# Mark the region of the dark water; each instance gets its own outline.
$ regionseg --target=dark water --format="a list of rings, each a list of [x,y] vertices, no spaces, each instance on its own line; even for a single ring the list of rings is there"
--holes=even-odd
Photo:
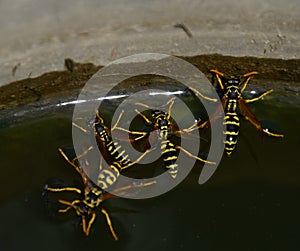
[[[0,237],[0,250],[71,250],[220,250],[300,250],[300,168],[299,143],[300,107],[282,103],[259,102],[251,107],[257,116],[278,131],[285,134],[285,139],[278,139],[262,136],[246,121],[242,120],[241,133],[237,150],[231,158],[224,156],[216,172],[206,184],[200,186],[197,181],[201,170],[201,164],[196,165],[185,181],[171,191],[159,197],[143,200],[130,200],[121,198],[106,201],[103,205],[110,213],[116,231],[120,240],[116,242],[112,238],[103,216],[99,214],[93,226],[89,238],[83,235],[79,219],[74,212],[63,214],[57,214],[57,199],[67,195],[59,195],[43,196],[43,186],[47,183],[63,181],[67,185],[80,186],[80,178],[59,154],[56,148],[71,144],[71,112],[63,113],[41,119],[32,119],[16,126],[0,129],[1,176],[0,213],[1,220]]]

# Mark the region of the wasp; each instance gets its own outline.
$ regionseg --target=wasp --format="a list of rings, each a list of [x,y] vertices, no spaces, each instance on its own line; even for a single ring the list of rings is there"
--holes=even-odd
[[[112,191],[112,193],[105,192],[104,189],[112,186],[116,182],[121,170],[121,164],[117,162],[110,164],[109,168],[103,169],[102,166],[102,161],[100,161],[100,165],[98,178],[97,183],[98,186],[94,185],[89,179],[86,173],[82,170],[78,164],[79,163],[79,159],[86,155],[90,151],[92,150],[92,146],[79,156],[71,160],[63,150],[59,147],[59,152],[63,157],[76,171],[81,177],[84,185],[84,190],[73,187],[56,188],[52,188],[47,186],[45,187],[47,191],[58,192],[62,192],[66,191],[75,192],[81,196],[80,198],[70,202],[63,200],[59,200],[60,203],[68,207],[59,210],[60,213],[65,213],[73,208],[78,216],[80,216],[82,221],[82,229],[85,235],[88,236],[92,225],[96,218],[96,209],[99,209],[101,213],[105,216],[107,224],[114,239],[119,240],[113,228],[108,212],[102,207],[102,203],[107,199],[116,197],[118,197],[112,194],[114,193],[132,188],[138,187],[139,185],[131,186],[131,185],[124,187],[118,188]],[[146,186],[154,184],[156,182],[149,182],[140,185],[141,186]],[[131,163],[127,165],[133,165],[137,163],[143,155],[134,162],[129,162]]]
[[[104,208],[101,207],[101,203],[107,199],[115,196],[104,191],[104,190],[114,185],[118,178],[121,171],[130,167],[138,163],[150,150],[147,150],[138,158],[134,161],[131,161],[125,151],[118,143],[113,141],[109,132],[109,128],[105,126],[103,118],[102,118],[97,111],[96,117],[90,125],[93,127],[93,134],[96,138],[98,147],[107,163],[109,163],[109,168],[102,168],[102,159],[101,157],[97,182],[96,186],[90,181],[88,177],[79,166],[79,159],[87,155],[88,151],[96,150],[91,146],[79,156],[71,160],[63,150],[59,147],[59,152],[68,163],[73,166],[73,167],[82,178],[84,185],[84,189],[83,191],[77,188],[70,187],[60,188],[53,188],[47,187],[48,191],[56,192],[71,191],[75,192],[81,195],[81,199],[75,200],[71,202],[59,200],[59,202],[69,207],[58,211],[63,213],[66,212],[72,208],[74,208],[76,212],[82,219],[82,224],[83,232],[87,235],[89,235],[90,229],[96,217],[96,208],[100,208],[101,213],[105,215],[109,227],[113,237],[116,241],[118,239],[112,226],[111,221],[107,212]],[[87,130],[73,122],[74,126],[87,133],[89,133]],[[127,186],[127,187],[117,189],[120,190],[124,190],[134,187],[132,186]],[[121,113],[115,126],[116,127],[119,120],[121,119],[122,113]],[[153,184],[155,182],[151,182],[143,185]],[[83,161],[82,163],[87,163],[87,161]]]
[[[194,158],[202,162],[210,164],[215,164],[215,162],[208,161],[194,155],[182,147],[173,143],[170,138],[174,133],[175,128],[175,134],[179,134],[192,132],[194,130],[198,129],[198,125],[199,121],[196,121],[193,125],[188,128],[182,130],[182,131],[175,127],[175,126],[171,121],[171,110],[174,103],[175,96],[162,106],[168,106],[168,110],[167,112],[157,109],[153,110],[147,105],[143,103],[137,102],[135,104],[146,108],[151,110],[151,120],[149,119],[137,109],[134,110],[140,115],[147,124],[153,127],[154,130],[158,130],[158,138],[161,142],[160,147],[164,165],[167,169],[172,178],[175,179],[178,173],[178,164],[176,163],[178,156],[178,150],[181,150],[189,156]],[[125,131],[132,134],[139,134],[141,135],[134,140],[140,139],[146,135],[146,132],[139,132],[129,131],[122,128],[116,127],[117,128]]]
[[[215,69],[209,71],[216,77],[222,96],[221,100],[222,106],[224,110],[225,115],[223,124],[225,125],[225,132],[224,130],[225,138],[225,151],[228,156],[230,156],[236,147],[238,138],[240,125],[240,121],[238,113],[238,109],[243,111],[245,119],[249,121],[257,130],[270,136],[277,137],[284,137],[284,134],[278,134],[270,132],[268,129],[264,129],[259,121],[254,114],[247,105],[247,103],[251,103],[257,101],[261,99],[272,92],[274,91],[271,89],[263,93],[259,96],[255,98],[249,99],[244,99],[242,95],[247,86],[249,82],[258,72],[253,71],[245,74],[240,77],[225,77],[225,74],[220,72]],[[192,90],[196,93],[197,93],[197,90]],[[216,114],[219,112],[217,110]]]

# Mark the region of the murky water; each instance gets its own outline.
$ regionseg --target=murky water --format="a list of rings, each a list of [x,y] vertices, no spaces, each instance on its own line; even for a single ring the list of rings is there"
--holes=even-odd
[[[300,122],[299,114],[300,108],[284,102],[280,104],[266,100],[251,106],[255,114],[276,130],[285,134],[285,139],[278,139],[262,136],[247,121],[242,120],[241,133],[237,150],[231,158],[224,156],[216,172],[206,184],[200,186],[197,182],[202,165],[197,164],[184,182],[171,191],[158,197],[145,200],[131,200],[120,198],[106,201],[103,205],[110,213],[116,231],[120,239],[116,243],[112,238],[103,216],[99,214],[93,226],[89,237],[84,236],[81,229],[80,220],[73,212],[62,214],[57,214],[57,199],[67,195],[63,194],[59,195],[43,196],[43,188],[46,183],[61,182],[68,185],[81,186],[79,175],[59,155],[57,148],[62,146],[71,145],[71,109],[43,118],[31,119],[15,126],[0,129],[1,183],[0,204],[1,225],[0,232],[0,250],[111,250],[285,250],[299,250],[300,204],[299,200],[300,190],[299,126]]]

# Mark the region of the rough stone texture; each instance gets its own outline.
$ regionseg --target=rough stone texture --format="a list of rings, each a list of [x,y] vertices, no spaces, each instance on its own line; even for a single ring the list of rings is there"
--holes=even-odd
[[[201,0],[148,1],[126,0],[95,0],[81,1],[67,0],[61,1],[17,0],[13,1],[4,0],[0,1],[0,86],[29,76],[34,77],[46,72],[63,69],[64,59],[69,57],[79,62],[91,62],[97,65],[103,65],[117,58],[136,53],[151,52],[157,52],[175,55],[188,56],[219,53],[225,55],[291,59],[299,57],[299,46],[300,42],[299,23],[300,4],[298,0],[275,1],[249,0],[221,0],[217,1]],[[178,23],[184,23],[194,36],[190,37],[182,29],[173,27]]]

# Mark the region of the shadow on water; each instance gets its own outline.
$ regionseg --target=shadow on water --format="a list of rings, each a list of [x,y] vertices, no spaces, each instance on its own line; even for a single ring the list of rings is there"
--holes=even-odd
[[[299,200],[300,188],[299,130],[300,120],[298,116],[300,108],[286,103],[278,104],[267,100],[251,106],[255,114],[268,123],[273,122],[270,126],[285,134],[285,139],[276,139],[260,135],[247,121],[242,120],[241,133],[237,150],[231,158],[224,156],[216,172],[208,182],[201,186],[197,182],[202,164],[197,164],[184,182],[171,191],[158,197],[146,200],[127,200],[122,198],[106,201],[104,206],[111,214],[113,224],[120,238],[118,242],[113,241],[103,217],[97,217],[89,237],[85,237],[82,232],[79,218],[73,213],[58,215],[55,202],[60,197],[55,195],[43,196],[43,187],[51,178],[63,180],[67,185],[80,185],[80,179],[74,171],[59,155],[57,148],[66,145],[71,145],[71,109],[43,118],[32,119],[17,125],[0,129],[1,174],[0,179],[1,188],[0,201],[1,226],[0,231],[0,250],[88,250],[92,249],[111,250],[191,250],[196,248],[202,250],[295,250],[299,248],[300,204]]]

